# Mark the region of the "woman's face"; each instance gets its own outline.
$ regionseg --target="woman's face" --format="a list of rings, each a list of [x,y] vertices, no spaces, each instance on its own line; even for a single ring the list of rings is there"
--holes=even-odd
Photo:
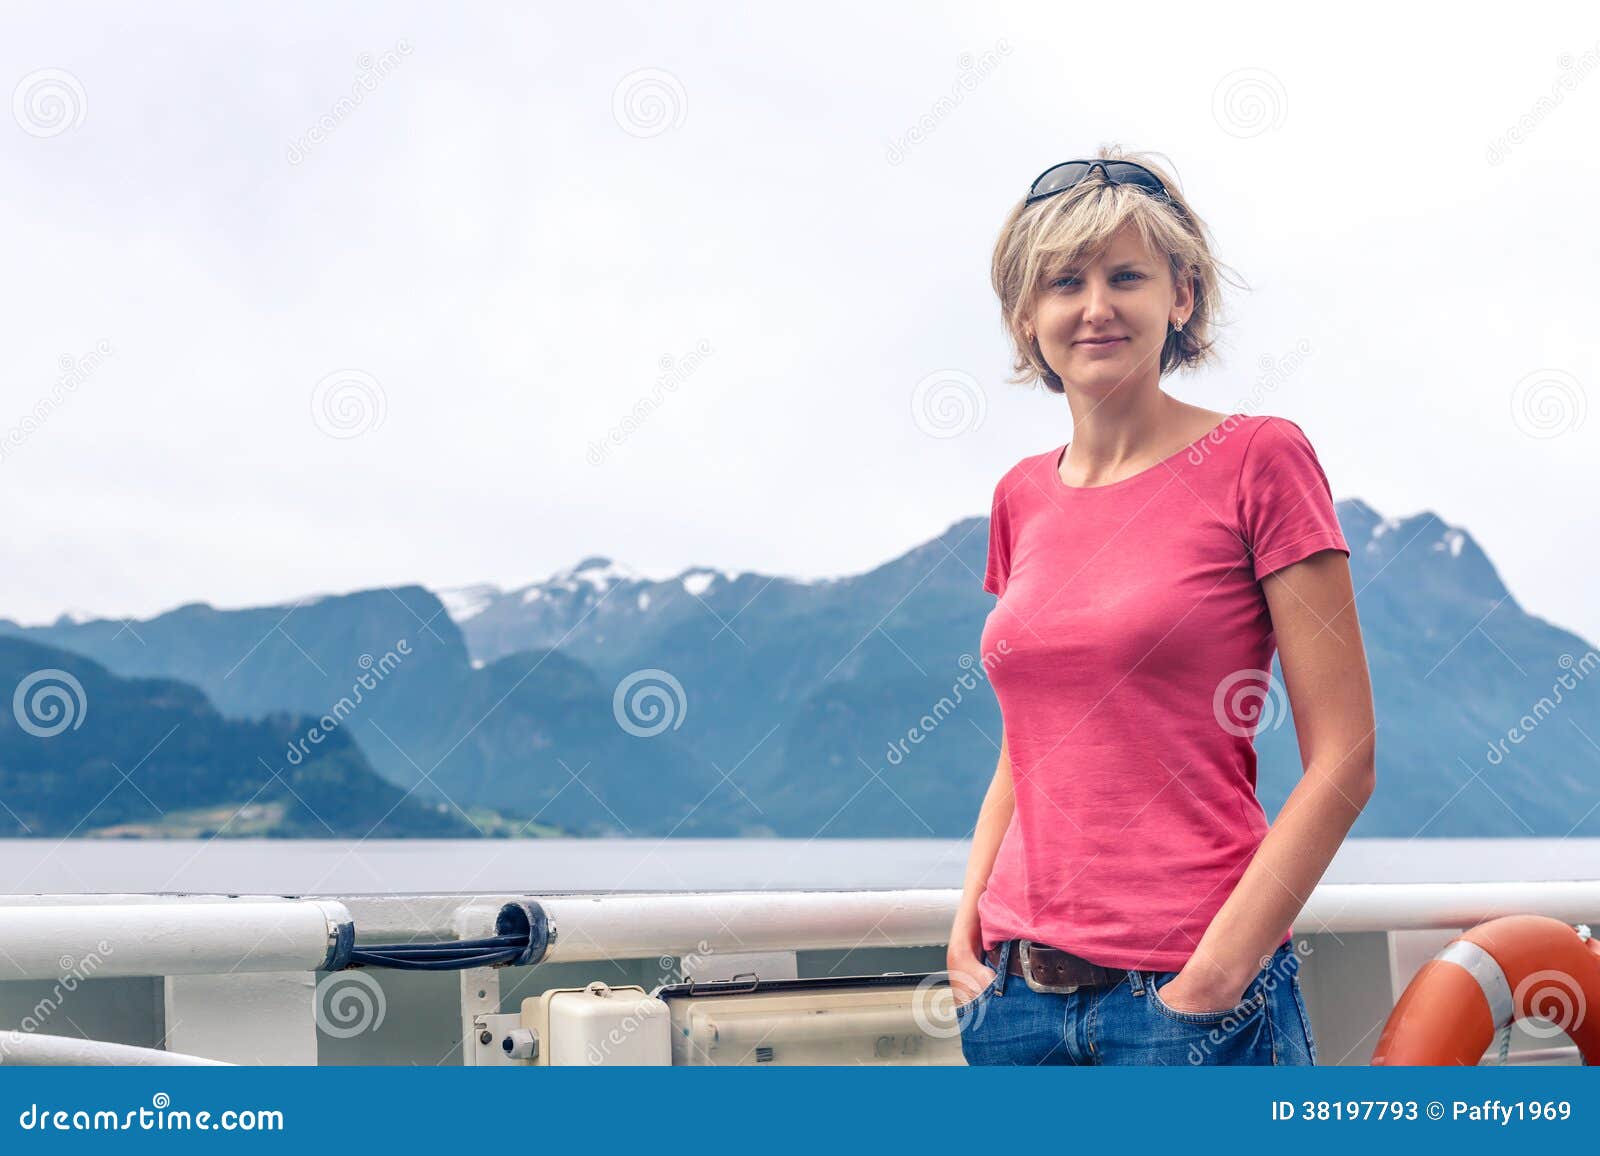
[[[1099,396],[1147,376],[1159,380],[1161,353],[1171,322],[1187,319],[1192,308],[1192,286],[1175,286],[1168,261],[1151,253],[1132,225],[1124,227],[1093,262],[1081,268],[1047,270],[1046,281],[1035,299],[1033,322],[1044,359],[1062,381]]]

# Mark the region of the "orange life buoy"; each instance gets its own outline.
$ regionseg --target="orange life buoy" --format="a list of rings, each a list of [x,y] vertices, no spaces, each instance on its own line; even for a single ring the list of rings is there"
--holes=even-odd
[[[1382,1032],[1371,1061],[1373,1065],[1477,1065],[1498,1031],[1518,1019],[1540,1016],[1565,1032],[1579,1048],[1586,1066],[1600,1064],[1600,945],[1583,930],[1545,915],[1516,915],[1489,920],[1463,933],[1420,969],[1399,998]]]

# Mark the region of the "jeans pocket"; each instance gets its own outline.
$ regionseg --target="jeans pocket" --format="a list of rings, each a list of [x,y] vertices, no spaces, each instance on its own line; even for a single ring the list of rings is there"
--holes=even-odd
[[[955,1005],[955,1013],[958,1019],[970,1009],[986,1000],[992,994],[995,989],[998,977],[996,975],[975,997]]]
[[[1193,1012],[1172,1008],[1161,999],[1157,986],[1176,978],[1176,972],[1145,972],[1144,983],[1150,999],[1150,1006],[1167,1018],[1178,1022],[1206,1027],[1241,1025],[1261,1014],[1266,1007],[1266,994],[1261,988],[1258,978],[1254,980],[1241,1001],[1232,1007],[1214,1011]]]
[[[1303,998],[1297,973],[1291,977],[1291,988],[1303,1031],[1308,1055],[1311,1065],[1317,1065],[1317,1051],[1309,1017]]]
[[[986,966],[990,966],[994,973],[988,982],[973,998],[956,1004],[955,1011],[958,1022],[967,1011],[986,1000],[997,988],[1000,978],[1000,970],[985,959]]]

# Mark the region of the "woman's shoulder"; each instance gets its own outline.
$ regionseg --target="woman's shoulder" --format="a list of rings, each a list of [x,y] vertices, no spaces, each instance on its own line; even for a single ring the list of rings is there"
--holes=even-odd
[[[1055,468],[1064,445],[1050,448],[1024,456],[1004,472],[998,480],[995,488],[997,493],[1009,492],[1017,486],[1029,484],[1031,480],[1036,480],[1040,472]]]
[[[1247,457],[1254,458],[1275,453],[1288,446],[1310,448],[1310,442],[1303,428],[1293,420],[1278,414],[1232,414],[1205,440],[1214,441],[1226,440],[1232,442],[1241,460]]]
[[[1252,426],[1248,443],[1255,455],[1297,451],[1303,453],[1312,451],[1311,440],[1302,426],[1292,419],[1277,415],[1259,414],[1252,417]]]

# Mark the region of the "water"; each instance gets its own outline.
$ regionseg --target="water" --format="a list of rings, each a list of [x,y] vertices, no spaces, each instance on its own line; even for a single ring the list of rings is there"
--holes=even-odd
[[[0,839],[0,894],[208,892],[225,894],[542,893],[576,890],[613,891],[961,887],[970,845],[962,840],[753,839],[443,840],[192,840]],[[1325,879],[1326,883],[1600,879],[1600,839],[1358,839],[1345,842]]]

